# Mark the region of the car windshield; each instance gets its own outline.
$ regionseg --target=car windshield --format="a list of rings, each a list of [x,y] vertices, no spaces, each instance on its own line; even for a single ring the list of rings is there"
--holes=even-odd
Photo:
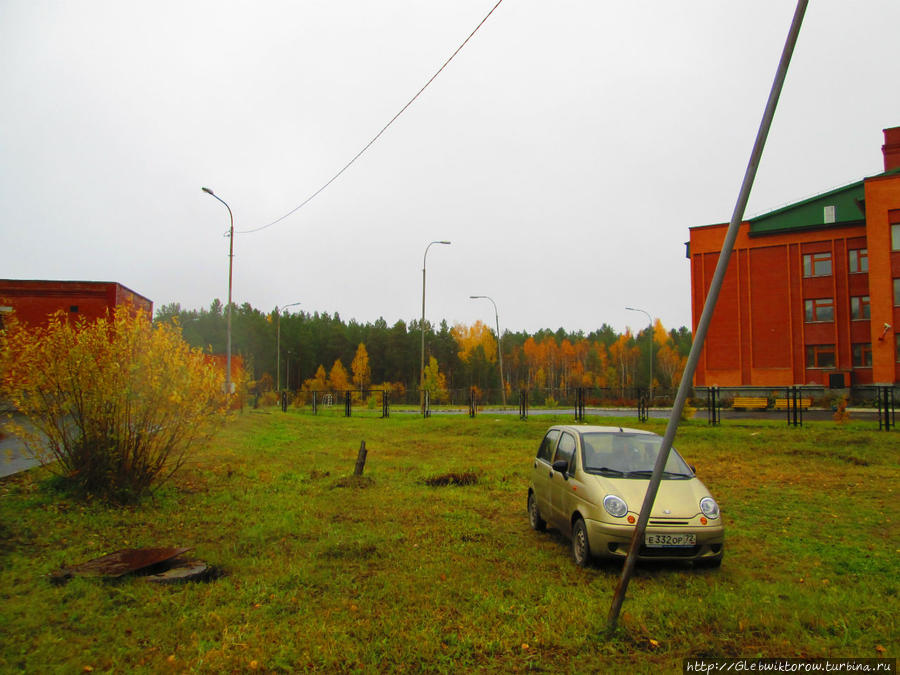
[[[663,439],[659,436],[646,434],[633,434],[617,432],[588,432],[582,434],[582,457],[585,472],[615,477],[638,478],[650,478]],[[693,477],[693,472],[673,447],[664,468],[663,479],[681,479]]]

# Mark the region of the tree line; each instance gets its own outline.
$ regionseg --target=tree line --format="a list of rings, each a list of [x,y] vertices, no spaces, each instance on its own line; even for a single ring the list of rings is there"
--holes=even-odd
[[[287,390],[390,388],[396,393],[418,395],[421,358],[421,322],[398,320],[390,326],[382,317],[372,323],[346,322],[337,314],[282,311],[263,312],[246,303],[232,307],[232,352],[242,357],[248,378],[271,388],[278,382]],[[590,333],[543,329],[534,333],[503,331],[502,340],[503,377],[507,392],[542,389],[567,391],[581,386],[618,391],[623,399],[637,388],[649,389],[652,352],[653,389],[659,394],[671,393],[678,385],[691,344],[691,332],[685,327],[667,331],[657,319],[651,331],[649,326],[635,334],[628,330],[621,334],[605,323]],[[470,326],[450,325],[444,319],[438,326],[425,322],[426,389],[439,398],[449,391],[474,387],[481,392],[501,391],[496,334],[480,320]],[[223,304],[215,299],[207,309],[185,310],[177,302],[159,307],[154,320],[159,323],[177,320],[187,343],[218,355],[226,351],[226,313]],[[276,343],[280,344],[280,357],[276,359]]]

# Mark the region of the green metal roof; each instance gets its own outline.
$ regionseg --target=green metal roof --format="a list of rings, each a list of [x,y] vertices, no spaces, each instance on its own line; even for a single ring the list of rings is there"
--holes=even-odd
[[[784,232],[861,224],[865,222],[865,204],[864,179],[790,205],[772,211],[749,220],[751,237]],[[900,169],[896,169],[878,176],[900,174]],[[833,217],[826,223],[826,215]]]

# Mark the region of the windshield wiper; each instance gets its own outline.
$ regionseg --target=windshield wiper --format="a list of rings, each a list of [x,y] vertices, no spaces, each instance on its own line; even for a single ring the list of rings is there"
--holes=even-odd
[[[589,471],[591,471],[618,476],[624,476],[625,472],[607,467],[601,467],[597,468],[593,467],[590,467]]]
[[[652,474],[652,470],[639,470],[635,471],[631,471],[627,473],[627,477],[637,476],[644,477],[642,476],[650,477]],[[677,473],[675,472],[663,471],[661,475],[665,476],[679,478],[690,478],[693,477],[689,474]]]

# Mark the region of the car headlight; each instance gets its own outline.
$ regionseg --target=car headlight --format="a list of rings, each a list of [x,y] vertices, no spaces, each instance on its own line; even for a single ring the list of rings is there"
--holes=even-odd
[[[700,508],[702,513],[709,519],[717,519],[719,516],[719,506],[713,498],[709,497],[704,497],[700,502]]]
[[[624,517],[628,511],[626,502],[616,495],[607,495],[602,502],[605,509],[611,516],[619,518]]]

